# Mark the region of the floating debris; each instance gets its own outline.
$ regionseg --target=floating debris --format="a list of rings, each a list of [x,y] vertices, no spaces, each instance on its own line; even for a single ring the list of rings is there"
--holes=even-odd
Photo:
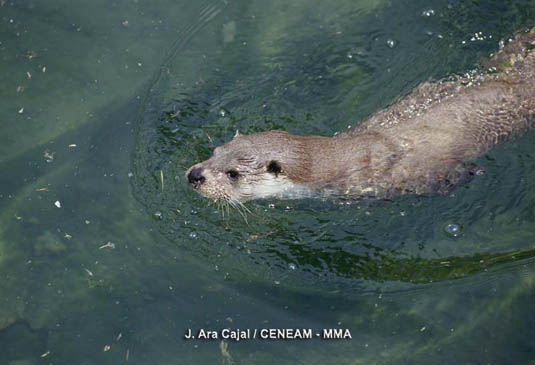
[[[86,268],[83,269],[87,272],[88,275],[92,277],[93,276],[95,275],[88,269]]]
[[[229,22],[224,24],[223,23],[222,31],[223,39],[223,43],[229,43],[234,41],[237,33],[237,25],[236,21],[233,20]]]
[[[104,352],[106,352],[110,350],[111,348],[111,346],[109,345],[105,345],[103,349]]]
[[[48,356],[51,352],[49,349],[48,351],[47,351],[39,356],[42,358],[44,358]]]
[[[223,358],[223,363],[232,363],[232,357],[229,352],[228,349],[228,343],[227,343],[222,340],[220,343],[219,347]]]
[[[23,107],[19,109],[18,112],[20,114],[22,114],[24,111],[24,107]]]
[[[157,211],[153,214],[153,218],[157,220],[162,220],[163,218],[163,213],[161,211]]]
[[[78,146],[75,144],[69,144],[68,147],[70,148],[74,148]]]
[[[163,170],[160,170],[160,174],[161,186],[162,191],[164,191],[164,177]]]
[[[99,249],[110,248],[114,249],[115,248],[115,244],[109,241],[107,243],[99,247]]]
[[[43,154],[44,157],[46,162],[48,163],[53,162],[54,158],[55,152],[50,152],[47,150],[45,150]]]
[[[57,200],[54,204],[57,208],[61,208],[61,204],[59,200]]]
[[[35,51],[31,50],[26,53],[26,58],[28,58],[30,60],[37,57],[38,55]]]
[[[44,187],[43,188],[39,188],[35,190],[38,192],[48,192],[49,190],[48,188]]]

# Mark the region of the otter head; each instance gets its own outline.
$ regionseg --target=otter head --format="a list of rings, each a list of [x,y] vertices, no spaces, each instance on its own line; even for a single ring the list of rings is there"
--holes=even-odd
[[[248,135],[236,133],[233,140],[222,146],[216,148],[211,158],[195,165],[188,169],[186,173],[186,179],[196,191],[210,200],[233,203],[262,198],[285,196],[294,192],[299,186],[296,182],[296,174],[302,173],[307,160],[301,147],[300,138],[281,131],[271,131]]]

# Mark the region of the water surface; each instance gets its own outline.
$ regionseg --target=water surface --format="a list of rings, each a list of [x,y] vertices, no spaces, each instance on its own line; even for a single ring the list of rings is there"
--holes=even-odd
[[[279,128],[297,134],[333,135],[395,101],[422,81],[474,70],[478,59],[497,49],[497,41],[535,19],[533,2],[388,1],[203,1],[199,2],[127,1],[78,4],[58,0],[3,2],[0,8],[0,116],[2,120],[0,194],[0,364],[183,363],[529,363],[535,355],[533,302],[534,298],[535,157],[533,133],[496,148],[476,161],[489,172],[447,196],[406,197],[390,201],[250,201],[246,221],[236,210],[223,214],[189,188],[182,177],[187,167],[208,157],[214,147],[229,140],[237,128],[243,134]],[[231,341],[223,352],[220,340],[184,340],[188,328],[220,330],[224,328],[348,328],[353,338],[343,340]],[[458,235],[446,232],[450,223],[460,227]]]

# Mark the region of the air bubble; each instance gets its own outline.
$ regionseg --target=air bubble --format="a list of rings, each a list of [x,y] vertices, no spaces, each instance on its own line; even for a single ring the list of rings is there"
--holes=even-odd
[[[422,16],[429,17],[434,15],[435,13],[436,12],[432,9],[427,9],[429,10],[425,10],[422,12]]]
[[[449,223],[444,227],[444,231],[449,235],[453,237],[457,237],[461,234],[462,228],[459,224],[453,223]]]

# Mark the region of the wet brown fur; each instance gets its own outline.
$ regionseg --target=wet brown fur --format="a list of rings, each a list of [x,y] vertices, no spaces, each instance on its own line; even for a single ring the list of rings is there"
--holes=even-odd
[[[518,33],[492,57],[481,62],[485,69],[480,73],[459,77],[454,81],[424,82],[396,104],[376,113],[358,125],[332,138],[315,136],[295,136],[278,130],[237,137],[217,150],[212,158],[196,166],[211,171],[224,171],[242,156],[242,160],[255,161],[257,175],[265,174],[268,161],[277,160],[281,166],[281,174],[288,177],[293,183],[318,191],[339,195],[386,197],[408,193],[422,194],[447,191],[473,171],[463,164],[510,137],[525,132],[535,124],[535,50],[535,29]],[[203,195],[214,199],[210,194],[199,190]],[[246,174],[248,167],[244,163],[243,169]],[[263,183],[253,179],[249,183]]]

